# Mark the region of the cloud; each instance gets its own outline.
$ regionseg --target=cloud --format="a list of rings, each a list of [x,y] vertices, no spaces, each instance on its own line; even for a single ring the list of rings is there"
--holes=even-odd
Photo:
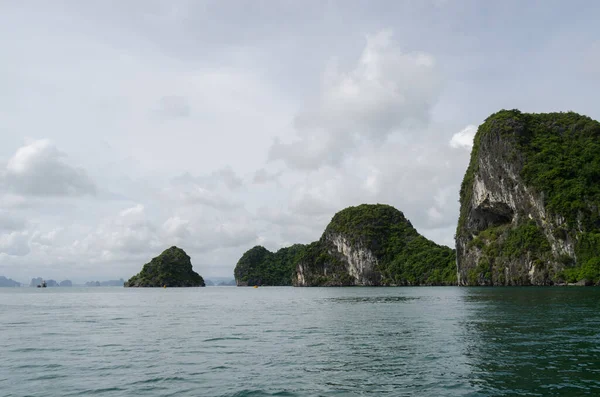
[[[477,131],[477,127],[474,125],[469,125],[453,135],[449,143],[452,148],[464,148],[469,150],[473,147],[473,143],[474,137]]]
[[[289,208],[293,213],[304,216],[321,216],[325,215],[332,216],[335,211],[339,210],[336,204],[335,196],[339,193],[338,186],[335,179],[330,180],[322,180],[317,184],[300,184],[295,187],[292,192],[289,204]]]
[[[323,232],[325,227],[331,218],[331,214],[316,216],[308,216],[296,213],[288,209],[263,206],[257,209],[255,223],[263,225],[258,238],[259,242],[268,248],[274,250],[297,243],[309,243],[318,239]]]
[[[171,179],[171,186],[164,190],[164,195],[171,201],[174,197],[179,205],[192,206],[199,205],[221,211],[231,210],[243,207],[243,203],[236,198],[238,190],[245,185],[243,179],[236,174],[231,167],[227,166],[201,176],[194,176],[187,172],[177,177]]]
[[[230,219],[210,220],[200,217],[196,217],[193,219],[186,219],[176,214],[165,221],[160,231],[160,238],[163,242],[165,246],[178,244],[191,253],[204,254],[217,250],[238,247],[242,245],[252,245],[257,239],[257,235],[254,226],[243,216]]]
[[[391,32],[383,31],[367,37],[367,43],[356,65],[350,71],[340,71],[336,65],[330,65],[325,74],[319,96],[299,113],[294,121],[298,138],[286,144],[276,139],[269,150],[270,161],[283,160],[290,168],[305,169],[316,169],[324,165],[339,166],[359,143],[379,144],[385,141],[389,135],[404,128],[427,125],[431,110],[439,94],[441,80],[438,74],[433,56],[425,53],[405,53],[393,42]]]
[[[11,232],[14,231],[20,231],[25,228],[26,222],[23,218],[17,215],[4,211],[0,210],[0,232],[5,231]]]
[[[204,188],[196,186],[192,190],[188,191],[182,192],[180,197],[185,204],[190,205],[201,205],[213,208],[219,210],[230,210],[243,207],[243,203],[230,199],[224,196]]]
[[[280,172],[271,173],[264,168],[259,168],[261,169],[256,170],[253,176],[252,182],[259,185],[261,184],[265,184],[273,182],[278,184],[279,178],[282,174],[281,170]]]
[[[155,111],[157,115],[162,117],[166,119],[172,119],[185,118],[191,116],[191,107],[187,98],[181,96],[174,95],[170,96],[164,96],[159,99],[157,108]]]
[[[177,241],[182,241],[191,236],[190,224],[190,220],[183,219],[178,216],[174,216],[169,218],[164,222],[162,230],[165,235]]]
[[[211,175],[211,177],[215,178],[223,183],[227,187],[232,190],[237,189],[243,186],[243,181],[233,170],[230,166],[228,166],[215,171]]]
[[[4,254],[12,256],[24,256],[30,253],[29,239],[30,237],[28,231],[13,231],[13,232],[2,234],[0,234],[0,254]]]
[[[188,172],[172,179],[171,182],[175,185],[195,184],[203,187],[216,188],[221,185],[226,187],[230,190],[235,190],[241,188],[244,184],[243,179],[233,170],[230,165],[200,176],[194,176]]]
[[[160,249],[161,245],[157,233],[158,229],[148,217],[144,205],[139,204],[122,210],[115,216],[107,218],[94,230],[81,240],[77,240],[73,243],[73,247],[80,255],[87,256],[97,262],[116,260],[125,260],[139,257],[151,251]]]
[[[231,220],[218,224],[212,231],[213,236],[212,241],[214,241],[216,247],[223,247],[227,248],[232,247],[237,247],[245,245],[249,245],[257,240],[257,235],[254,226],[247,221],[248,220]]]
[[[95,185],[83,169],[69,165],[63,159],[67,156],[58,150],[49,140],[35,140],[20,148],[8,162],[4,171],[1,176],[6,187],[14,193],[30,196],[77,196],[96,193]]]

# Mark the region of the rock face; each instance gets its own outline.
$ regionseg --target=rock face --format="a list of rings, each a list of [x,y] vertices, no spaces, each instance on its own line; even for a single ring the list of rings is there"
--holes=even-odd
[[[148,263],[144,265],[142,271],[127,281],[123,286],[127,287],[205,287],[204,279],[197,273],[193,271],[190,257],[181,249],[173,246],[154,258]]]
[[[72,282],[69,280],[64,280],[59,283],[60,288],[61,287],[72,287]]]
[[[289,247],[283,248],[274,253],[261,246],[256,246],[244,253],[236,265],[234,270],[235,282],[237,286],[252,286],[256,285],[271,286],[287,286],[292,285],[292,277],[295,270],[298,255],[301,253],[305,246],[298,244]]]
[[[388,205],[370,205],[364,204],[356,207],[350,207],[337,213],[327,227],[320,240],[307,246],[297,263],[293,284],[297,286],[344,286],[357,285],[364,286],[393,285],[451,285],[456,283],[454,267],[455,258],[454,251],[447,247],[440,246],[420,235],[406,218],[402,212]]]
[[[526,114],[513,110],[499,112],[489,117],[479,128],[475,138],[470,163],[461,187],[460,197],[461,209],[456,235],[457,265],[457,276],[459,285],[548,285],[585,280],[600,281],[600,124],[587,117],[572,113]]]

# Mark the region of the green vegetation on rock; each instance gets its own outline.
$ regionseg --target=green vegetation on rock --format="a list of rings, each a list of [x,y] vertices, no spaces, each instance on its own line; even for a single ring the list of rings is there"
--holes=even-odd
[[[456,284],[455,252],[447,247],[438,245],[419,234],[405,217],[403,213],[391,206],[380,204],[372,205],[364,204],[354,207],[346,208],[335,215],[311,254],[302,259],[307,268],[316,270],[317,279],[306,281],[308,285],[449,285]],[[358,255],[366,253],[367,257],[372,255],[373,266],[361,281],[350,275],[348,271],[348,258],[340,252],[336,244],[346,244],[345,249],[355,250]]]
[[[456,284],[455,254],[452,249],[438,245],[422,236],[418,233],[400,211],[388,205],[363,205],[346,208],[335,215],[324,232],[320,240],[307,245],[295,245],[272,253],[260,246],[255,247],[245,253],[238,262],[234,274],[239,285],[288,285],[315,286],[376,285],[449,285]]]
[[[504,110],[490,116],[479,128],[475,138],[470,162],[461,186],[460,197],[461,207],[456,236],[460,284],[479,285],[497,285],[550,284],[586,280],[596,283],[600,282],[600,273],[597,265],[600,261],[600,150],[600,123],[589,118],[575,113],[526,114],[516,110]]]
[[[144,265],[140,273],[134,276],[127,281],[124,286],[129,287],[204,287],[205,285],[203,278],[193,270],[190,257],[180,248],[173,246],[163,252],[157,257],[153,258],[150,262]]]
[[[292,285],[292,276],[295,270],[295,264],[297,260],[297,256],[303,251],[304,245],[297,244],[290,247],[283,248],[274,253],[261,246],[256,246],[244,253],[238,262],[234,270],[235,279],[237,284],[241,286],[253,285],[276,286],[287,286]]]

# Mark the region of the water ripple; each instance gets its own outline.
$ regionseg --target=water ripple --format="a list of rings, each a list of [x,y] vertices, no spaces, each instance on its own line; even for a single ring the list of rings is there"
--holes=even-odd
[[[0,384],[3,396],[74,396],[95,395],[118,396],[140,395],[147,396],[419,396],[600,395],[600,289],[485,289],[442,288],[262,288],[259,296],[254,289],[173,289],[169,290],[79,289],[38,292],[26,288],[0,292],[2,301]]]

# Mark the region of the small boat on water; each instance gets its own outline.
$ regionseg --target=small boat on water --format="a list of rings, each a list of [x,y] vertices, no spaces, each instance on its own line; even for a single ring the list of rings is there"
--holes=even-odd
[[[37,288],[46,288],[47,286],[45,281],[43,280],[41,284],[37,285]]]

